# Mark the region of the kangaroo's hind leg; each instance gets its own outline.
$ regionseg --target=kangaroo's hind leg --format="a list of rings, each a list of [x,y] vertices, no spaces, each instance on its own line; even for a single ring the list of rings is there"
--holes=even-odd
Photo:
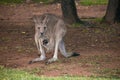
[[[54,54],[52,58],[47,61],[46,64],[48,64],[54,62],[58,60],[58,48],[60,47],[58,47],[60,43],[61,39],[58,37],[55,42]]]
[[[45,60],[46,59],[45,52],[43,48],[40,43],[41,43],[40,38],[37,42],[36,40],[37,43],[36,43],[39,53],[41,53],[40,57],[38,58],[36,58],[30,61],[29,64],[36,62]]]

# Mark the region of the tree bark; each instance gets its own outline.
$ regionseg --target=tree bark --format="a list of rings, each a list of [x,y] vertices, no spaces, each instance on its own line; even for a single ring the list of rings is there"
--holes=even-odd
[[[115,18],[116,22],[120,22],[120,0],[118,0],[118,5],[116,13],[116,17]]]
[[[104,22],[111,23],[120,22],[120,0],[109,0],[106,13],[103,19]]]
[[[61,0],[61,5],[63,17],[65,21],[71,24],[74,23],[78,23],[82,21],[78,18],[76,7],[74,0]]]
[[[31,3],[33,1],[31,0],[26,0],[26,3]]]

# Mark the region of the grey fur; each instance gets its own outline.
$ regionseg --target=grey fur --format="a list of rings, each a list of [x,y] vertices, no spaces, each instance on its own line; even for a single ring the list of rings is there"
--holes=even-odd
[[[64,57],[69,57],[74,54],[71,54],[73,53],[68,54],[65,49],[64,43],[63,39],[67,31],[66,28],[66,26],[63,20],[60,18],[52,14],[45,14],[41,15],[40,16],[38,15],[33,17],[34,23],[35,21],[35,42],[37,46],[39,53],[41,54],[39,58],[36,58],[29,62],[32,63],[37,61],[41,61],[46,59],[45,53],[50,51],[54,51],[54,54],[52,58],[47,61],[47,63],[50,63],[58,60],[58,48]]]

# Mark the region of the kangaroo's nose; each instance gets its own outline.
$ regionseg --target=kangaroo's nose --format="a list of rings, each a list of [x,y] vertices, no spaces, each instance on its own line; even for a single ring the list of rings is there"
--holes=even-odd
[[[40,34],[43,35],[43,33]]]

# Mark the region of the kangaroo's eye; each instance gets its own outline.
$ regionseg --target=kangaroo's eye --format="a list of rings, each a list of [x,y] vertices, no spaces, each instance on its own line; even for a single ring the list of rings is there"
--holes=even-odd
[[[40,27],[37,28],[40,29]]]
[[[43,28],[46,29],[46,27]]]

